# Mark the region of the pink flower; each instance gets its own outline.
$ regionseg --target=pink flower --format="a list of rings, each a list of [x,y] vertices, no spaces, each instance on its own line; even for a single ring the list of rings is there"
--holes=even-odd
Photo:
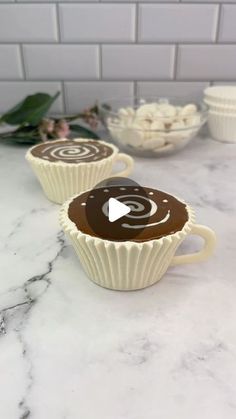
[[[91,128],[95,130],[97,127],[98,123],[98,119],[96,114],[90,109],[85,109],[83,112],[83,118],[85,122],[89,125],[90,125]]]
[[[45,118],[41,120],[41,122],[39,127],[41,132],[46,133],[44,134],[49,134],[53,132],[55,123],[54,120],[49,119]]]
[[[59,120],[55,125],[54,130],[54,134],[59,138],[67,138],[69,136],[70,130],[69,124],[64,120]]]

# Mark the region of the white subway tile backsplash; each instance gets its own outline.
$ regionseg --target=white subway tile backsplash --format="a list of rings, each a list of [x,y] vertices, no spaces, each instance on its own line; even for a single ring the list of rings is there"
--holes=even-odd
[[[178,79],[199,80],[205,79],[203,80],[235,79],[236,75],[236,45],[183,45],[179,47],[177,77]]]
[[[210,42],[214,41],[216,34],[216,28],[218,12],[218,5],[203,5],[173,4],[145,4],[140,6],[139,35],[139,40],[145,42],[149,41],[168,42]]]
[[[133,82],[65,82],[66,111],[70,113],[81,111],[87,107],[92,107],[97,99],[100,102],[113,99],[125,97],[129,96],[133,96]]]
[[[54,1],[50,0],[11,0],[13,1],[17,1],[19,3],[54,3],[85,3],[89,2],[93,3],[101,1],[99,0],[52,0]],[[0,2],[3,1],[5,0],[0,0]]]
[[[155,96],[159,97],[172,96],[181,97],[200,98],[204,89],[210,84],[207,82],[179,82],[173,81],[171,82],[139,82],[137,86],[137,91],[140,96],[149,97]]]
[[[25,98],[27,95],[32,94],[39,92],[48,93],[52,95],[61,90],[61,84],[58,82],[36,82],[18,81],[16,82],[0,82],[0,113],[1,113],[9,109]],[[60,95],[52,106],[51,109],[51,113],[59,114],[64,112],[63,105],[62,96]]]
[[[135,6],[126,4],[64,4],[59,6],[60,8],[61,36],[62,41],[97,42],[115,42],[134,41],[135,33]]]
[[[174,52],[175,54],[174,46],[166,45],[125,45],[115,46],[106,45],[102,47],[102,73],[104,78],[111,79],[119,79],[123,80],[134,79],[134,80],[141,79],[170,79],[173,77],[174,63]]]
[[[236,41],[236,5],[223,5],[222,8],[220,26],[219,40],[222,42],[231,42]]]
[[[21,61],[20,50],[18,45],[0,45],[0,79],[4,79],[8,80],[13,79],[22,79],[23,77],[22,66]],[[0,91],[0,95],[1,97],[1,93]]]
[[[164,2],[170,3],[170,0],[136,0],[134,1],[138,3],[152,2],[152,3],[154,2],[159,3],[157,2],[166,3]],[[132,1],[130,0],[99,0],[102,2],[122,2],[123,4],[123,2],[127,3]],[[175,3],[181,1],[179,0],[171,0],[171,3]]]
[[[0,42],[52,42],[57,40],[57,26],[55,5],[51,4],[0,4]]]
[[[236,1],[236,0],[180,0],[184,3],[203,3],[201,4],[206,3],[215,3],[219,4],[224,3],[235,3]]]
[[[96,98],[101,99],[111,96],[124,96],[132,94],[136,91],[142,95],[197,96],[209,82],[220,81],[236,83],[236,0],[6,0],[0,0],[0,113],[4,102],[13,104],[17,98],[44,86],[52,90],[57,86],[61,87],[63,80],[68,112],[77,111],[78,107],[89,106]],[[54,110],[60,113],[64,104],[61,97]]]
[[[26,73],[28,79],[49,79],[47,80],[58,79],[64,80],[67,79],[97,79],[99,76],[99,64],[98,47],[93,45],[64,45],[27,45],[23,47],[25,63]]]

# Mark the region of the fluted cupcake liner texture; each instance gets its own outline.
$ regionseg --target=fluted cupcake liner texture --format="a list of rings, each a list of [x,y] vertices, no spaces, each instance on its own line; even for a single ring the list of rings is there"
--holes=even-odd
[[[208,106],[210,110],[216,112],[220,112],[220,113],[228,115],[228,114],[232,114],[236,115],[236,105],[232,106],[233,105],[227,105],[217,104],[205,99],[204,101]]]
[[[46,196],[52,201],[60,204],[64,202],[69,198],[77,193],[79,193],[95,186],[98,182],[103,180],[111,175],[113,165],[118,152],[118,148],[109,143],[109,147],[113,149],[113,154],[99,161],[93,162],[70,163],[70,164],[60,161],[55,162],[47,161],[32,155],[31,151],[33,147],[28,150],[26,157],[39,181]],[[102,143],[106,144],[106,142],[100,141]]]
[[[159,281],[171,263],[177,249],[188,233],[190,233],[194,222],[194,213],[191,207],[187,206],[189,219],[182,230],[171,235],[158,239],[142,242],[127,241],[121,242],[111,241],[88,235],[78,230],[74,223],[68,218],[68,208],[74,197],[63,205],[60,212],[60,223],[65,233],[70,239],[84,269],[91,280],[97,284],[103,287],[116,290],[135,290],[147,287]]]
[[[229,106],[236,106],[236,100],[234,99],[228,99],[224,97],[212,97],[209,95],[205,94],[204,96],[204,100],[211,103],[216,105],[228,107]]]
[[[213,104],[225,106],[236,106],[236,86],[231,86],[227,85],[229,86],[212,86],[208,87],[204,90],[204,94],[205,100],[209,101]]]
[[[208,124],[210,132],[213,138],[220,141],[224,142],[228,142],[235,143],[236,141],[236,114],[226,114],[219,112],[211,111],[210,109],[208,117]]]

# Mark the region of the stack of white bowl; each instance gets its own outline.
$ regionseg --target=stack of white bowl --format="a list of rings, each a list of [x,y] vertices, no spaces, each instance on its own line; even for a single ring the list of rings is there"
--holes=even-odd
[[[225,142],[230,142],[236,143],[236,86],[212,86],[205,89],[204,94],[204,102],[209,106],[208,124],[211,135],[214,139]]]

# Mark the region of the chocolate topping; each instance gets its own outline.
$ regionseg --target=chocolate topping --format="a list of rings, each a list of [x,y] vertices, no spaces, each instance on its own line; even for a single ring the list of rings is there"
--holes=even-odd
[[[181,230],[188,220],[188,213],[185,204],[179,201],[174,197],[161,191],[149,188],[138,188],[130,186],[120,187],[115,187],[101,188],[86,192],[77,197],[69,204],[68,215],[70,219],[80,231],[89,235],[113,241],[129,241],[142,242],[163,237],[174,233]],[[108,202],[111,197],[118,200],[131,208],[131,212],[125,216],[112,223],[108,220]]]
[[[113,152],[112,148],[96,140],[89,140],[63,140],[47,142],[36,146],[32,148],[31,152],[33,156],[52,162],[62,161],[66,163],[96,162],[110,156]]]

